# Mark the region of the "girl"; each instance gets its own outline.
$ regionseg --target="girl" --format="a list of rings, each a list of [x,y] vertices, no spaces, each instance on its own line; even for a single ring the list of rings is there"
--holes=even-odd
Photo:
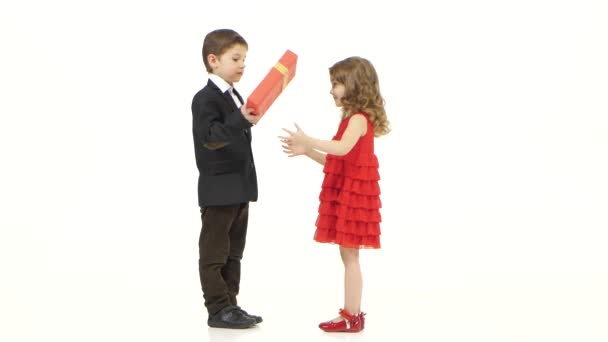
[[[359,261],[359,248],[380,248],[380,197],[378,163],[374,150],[374,137],[386,134],[390,131],[389,124],[384,108],[384,101],[380,92],[377,74],[373,66],[368,60],[358,57],[350,57],[333,65],[329,70],[332,88],[330,92],[337,106],[342,108],[342,120],[332,141],[316,139],[305,134],[296,123],[296,131],[284,129],[289,135],[280,137],[284,151],[290,157],[304,155],[323,165],[325,174],[320,195],[320,203],[314,238],[317,242],[338,244],[345,269],[345,289],[344,308],[339,310],[339,317],[319,324],[320,329],[329,332],[358,332],[364,329],[364,315],[361,311],[362,279]]]

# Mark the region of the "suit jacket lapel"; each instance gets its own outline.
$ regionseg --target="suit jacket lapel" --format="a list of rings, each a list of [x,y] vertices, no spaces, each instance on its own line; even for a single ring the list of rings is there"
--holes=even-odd
[[[236,89],[237,88],[233,88],[233,90],[235,94],[239,100],[242,105],[246,104],[245,103],[243,100],[243,99]]]
[[[238,108],[235,103],[235,102],[232,97],[229,91],[227,91],[223,93],[223,97],[227,100],[231,107],[233,111],[234,110],[238,109]]]
[[[234,101],[228,91],[222,93],[220,89],[210,80],[209,79],[208,84],[210,86],[217,91],[217,93],[221,95],[224,99],[231,110],[235,110],[238,109],[238,108],[234,102]]]

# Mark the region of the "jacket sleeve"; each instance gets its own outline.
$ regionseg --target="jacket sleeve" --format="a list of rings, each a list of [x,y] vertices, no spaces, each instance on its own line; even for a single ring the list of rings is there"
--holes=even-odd
[[[195,135],[200,139],[200,143],[210,149],[215,149],[220,148],[232,142],[237,138],[241,138],[243,130],[253,125],[245,119],[239,109],[228,113],[222,113],[221,106],[213,101],[199,99],[195,99],[192,104],[193,122],[193,128]]]

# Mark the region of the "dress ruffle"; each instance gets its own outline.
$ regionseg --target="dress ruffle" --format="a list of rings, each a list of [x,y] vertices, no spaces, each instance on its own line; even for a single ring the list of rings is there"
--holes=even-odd
[[[380,190],[379,186],[377,182],[358,179],[349,178],[345,178],[337,174],[330,173],[325,175],[322,185],[323,188],[337,189],[358,194],[367,195],[371,195],[376,196],[380,195]]]
[[[380,242],[379,235],[367,236],[361,236],[342,232],[334,230],[317,229],[314,236],[314,240],[318,242],[338,244],[343,247],[348,248],[360,249],[363,248],[380,248]]]
[[[349,207],[356,208],[377,209],[381,208],[381,201],[379,196],[362,195],[330,188],[323,188],[319,197],[321,202],[336,202]]]
[[[345,206],[340,204],[336,202],[321,202],[319,206],[319,215],[334,216],[346,220],[357,221],[367,223],[374,223],[381,222],[381,215],[377,209],[357,208]]]
[[[323,171],[327,174],[332,174],[353,179],[372,181],[378,181],[380,178],[378,170],[377,160],[374,155],[375,163],[371,161],[366,164],[361,160],[351,162],[344,159],[338,159],[333,156],[327,155],[326,162]]]

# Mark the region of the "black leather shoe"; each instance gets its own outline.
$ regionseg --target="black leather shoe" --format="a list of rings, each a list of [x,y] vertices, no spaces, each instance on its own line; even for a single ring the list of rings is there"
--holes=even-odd
[[[244,329],[249,328],[255,325],[257,320],[244,314],[238,307],[233,305],[228,305],[230,306],[225,307],[217,313],[209,316],[208,321],[208,326],[217,328],[238,329]]]
[[[238,306],[236,307],[246,316],[253,318],[255,320],[256,324],[263,322],[263,321],[262,317],[254,315],[252,315],[248,313],[240,307]]]

